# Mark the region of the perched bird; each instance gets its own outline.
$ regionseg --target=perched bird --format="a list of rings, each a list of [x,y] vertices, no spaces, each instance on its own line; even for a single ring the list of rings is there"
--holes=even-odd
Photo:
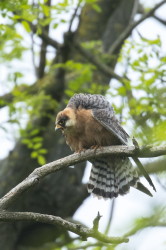
[[[128,143],[129,136],[121,126],[118,120],[116,119],[113,108],[103,95],[98,95],[84,94],[76,94],[70,99],[66,108],[57,114],[56,120],[55,129],[60,129],[64,135],[67,143],[73,151],[78,152],[91,148],[115,145],[127,145]],[[120,156],[110,155],[111,156],[96,157],[90,161],[92,163],[92,167],[88,187],[88,192],[100,197],[107,198],[111,198],[126,194],[132,186],[145,193],[152,196],[150,192],[139,180],[138,173],[133,167],[129,158]],[[155,188],[150,178],[141,165],[144,175],[154,189]],[[135,161],[140,165],[139,161],[136,157]]]

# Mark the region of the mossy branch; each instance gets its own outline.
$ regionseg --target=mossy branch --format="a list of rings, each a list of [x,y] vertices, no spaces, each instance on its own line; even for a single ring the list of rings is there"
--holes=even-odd
[[[86,240],[88,237],[92,237],[96,239],[105,243],[118,244],[125,242],[128,242],[128,239],[125,237],[109,237],[99,232],[98,230],[90,229],[80,224],[76,224],[68,221],[56,216],[44,214],[29,212],[13,212],[1,211],[0,214],[0,221],[12,222],[15,221],[32,221],[36,222],[45,223],[62,227],[63,229],[68,230],[79,235],[82,239]]]

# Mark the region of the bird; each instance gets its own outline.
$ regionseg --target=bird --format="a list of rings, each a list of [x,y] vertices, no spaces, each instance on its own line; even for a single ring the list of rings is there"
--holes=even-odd
[[[65,109],[59,112],[56,117],[55,126],[55,131],[60,129],[65,138],[66,142],[74,152],[80,152],[88,149],[116,145],[128,145],[130,137],[120,124],[115,115],[114,109],[108,100],[103,95],[79,93],[72,96],[69,101]],[[120,195],[124,195],[128,193],[131,186],[141,191],[150,196],[152,196],[151,192],[140,182],[138,172],[133,166],[128,156],[108,155],[110,156],[102,156],[91,159],[92,166],[89,181],[87,186],[88,192],[99,198],[110,199],[118,197]],[[143,172],[143,174],[155,191],[156,190],[151,179],[143,167],[138,158],[133,158]]]

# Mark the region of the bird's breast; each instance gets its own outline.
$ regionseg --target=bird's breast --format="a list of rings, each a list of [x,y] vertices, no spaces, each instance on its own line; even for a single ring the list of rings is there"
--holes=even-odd
[[[119,144],[119,140],[109,131],[101,124],[96,120],[93,118],[91,110],[84,110],[82,109],[77,111],[77,119],[76,126],[72,128],[65,131],[66,142],[70,147],[72,150],[77,152],[82,150],[85,149],[91,148],[93,146],[106,146],[115,145]]]

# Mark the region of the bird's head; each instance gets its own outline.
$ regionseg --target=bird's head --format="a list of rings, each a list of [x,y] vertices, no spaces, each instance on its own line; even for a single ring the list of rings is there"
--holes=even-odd
[[[61,129],[63,131],[66,129],[74,127],[76,123],[76,115],[74,110],[70,108],[65,108],[65,109],[57,114],[55,125],[55,130]]]

